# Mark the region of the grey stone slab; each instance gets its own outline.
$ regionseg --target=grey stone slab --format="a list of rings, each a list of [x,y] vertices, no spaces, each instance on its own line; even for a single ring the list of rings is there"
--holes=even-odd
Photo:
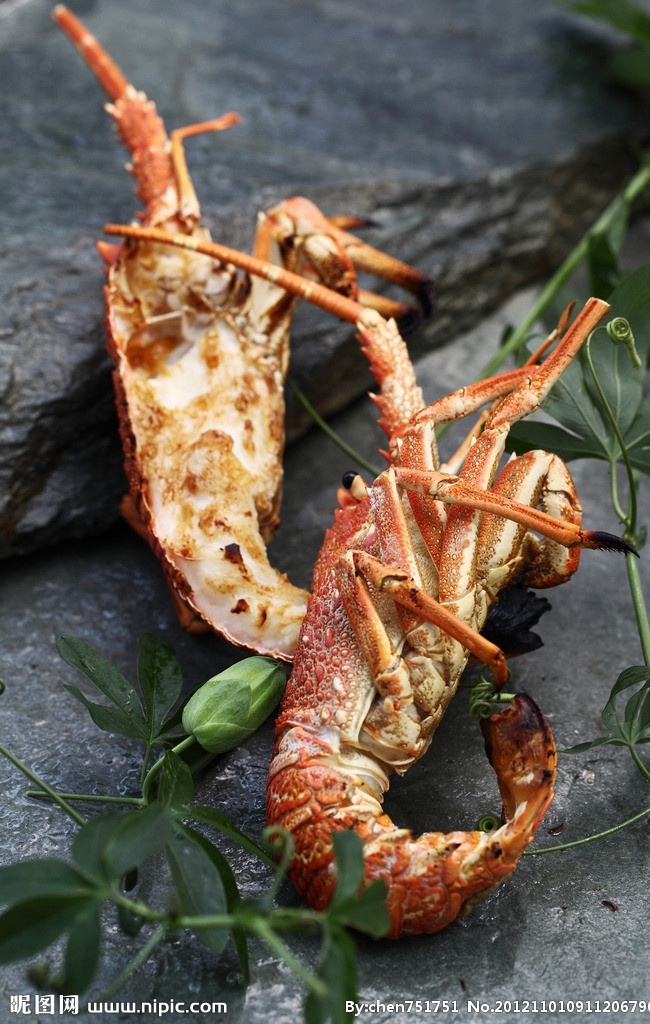
[[[191,168],[207,222],[219,239],[249,249],[257,211],[299,191],[309,194],[329,213],[352,212],[373,220],[367,239],[436,277],[441,300],[437,318],[413,341],[420,352],[447,341],[514,291],[547,272],[608,200],[633,164],[626,142],[646,130],[645,113],[628,96],[607,87],[599,73],[593,33],[549,1],[534,6],[495,0],[488,5],[469,0],[452,5],[421,0],[407,4],[320,1],[316,3],[188,0],[181,8],[168,0],[84,2],[74,7],[127,72],[156,102],[169,127],[195,122],[234,107],[245,117],[241,126],[221,136],[198,137],[188,144]],[[135,206],[120,147],[114,140],[99,86],[50,20],[50,2],[5,0],[0,6],[3,131],[0,139],[3,247],[0,292],[0,391],[12,390],[0,413],[0,556],[24,552],[61,539],[96,532],[115,522],[122,485],[108,370],[102,340],[101,268],[93,244],[106,220],[130,220]],[[317,407],[328,414],[366,388],[368,379],[349,330],[304,311],[297,320],[292,371]],[[290,401],[290,436],[305,430],[305,415]]]
[[[647,912],[647,825],[642,822],[620,834],[566,853],[525,858],[510,881],[462,921],[435,936],[390,943],[358,939],[360,998],[376,1007],[358,1018],[377,1024],[432,1020],[424,1001],[449,1000],[456,1008],[432,1018],[453,1022],[553,1022],[601,1018],[549,1010],[550,1000],[643,999],[650,981],[644,950]],[[123,529],[96,541],[80,542],[6,563],[0,582],[0,674],[8,686],[0,701],[3,712],[2,740],[46,778],[63,789],[129,790],[136,785],[136,750],[129,741],[100,735],[61,686],[80,680],[55,654],[54,639],[60,632],[82,636],[109,655],[127,675],[132,673],[140,633],[163,630],[176,644],[189,687],[230,662],[234,653],[216,638],[184,636],[176,624],[157,562],[145,547]],[[600,733],[599,712],[620,669],[640,660],[622,559],[588,550],[572,583],[548,593],[553,607],[538,626],[545,646],[513,664],[514,687],[531,692],[547,713],[560,748]],[[236,1024],[279,1024],[300,1019],[301,989],[273,954],[255,942],[252,948],[252,985],[242,990],[231,955],[218,962],[198,944],[175,938],[121,993],[124,1000],[223,1000]],[[498,797],[476,725],[469,718],[462,693],[453,703],[427,757],[391,787],[385,807],[398,823],[419,829],[472,828],[480,814],[498,809]],[[557,797],[535,843],[538,848],[592,834],[635,814],[648,804],[646,787],[624,751],[608,746],[578,757],[561,756]],[[331,514],[337,482],[349,461],[320,434],[314,431],[294,445],[288,455],[284,522],[274,544],[274,559],[304,585]],[[199,799],[227,811],[253,837],[264,825],[263,788],[271,750],[270,723],[245,745],[220,759],[199,785]],[[69,840],[69,823],[56,811],[25,797],[26,782],[3,761],[0,766],[4,798],[0,805],[0,860],[60,854]],[[470,334],[421,360],[417,369],[429,400],[473,376],[496,346],[504,326],[518,320],[533,299],[528,292]],[[588,527],[618,530],[608,504],[607,471],[591,464],[573,466]],[[372,459],[382,439],[370,402],[362,401],[335,419],[335,427]],[[109,932],[96,993],[134,954],[129,942],[113,926]],[[21,964],[2,969],[2,1006],[12,993],[34,993]],[[267,877],[249,857],[232,850],[233,863],[246,893]],[[318,954],[314,939],[295,936],[290,947],[305,964],[313,964]],[[471,1012],[469,1000],[504,1009],[501,1013]],[[538,1007],[524,1016],[512,1006],[516,999]],[[201,1015],[179,1014],[169,1019],[199,1021]],[[420,999],[423,1007],[407,1011],[406,1001]],[[293,904],[297,897],[287,888],[281,899]],[[623,1019],[644,1020],[638,1011]]]

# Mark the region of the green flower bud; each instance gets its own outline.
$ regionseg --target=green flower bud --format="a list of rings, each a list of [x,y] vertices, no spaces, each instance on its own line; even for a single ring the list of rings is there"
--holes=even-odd
[[[190,698],[183,709],[182,722],[185,731],[194,737],[203,748],[212,753],[222,753],[235,747],[252,735],[278,704],[283,692],[286,680],[286,671],[283,664],[266,657],[250,657],[235,664],[204,683]]]

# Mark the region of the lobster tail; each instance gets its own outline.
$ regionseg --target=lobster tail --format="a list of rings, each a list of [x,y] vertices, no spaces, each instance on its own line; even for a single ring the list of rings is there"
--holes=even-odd
[[[440,931],[511,875],[535,833],[553,797],[555,770],[555,749],[551,732],[540,710],[529,696],[518,695],[504,713],[494,715],[482,724],[488,756],[494,768],[503,802],[505,823],[494,832],[425,833],[416,839],[409,830],[399,829],[382,811],[380,800],[385,777],[366,755],[344,752],[302,727],[291,728],[281,739],[269,777],[268,821],[291,832],[296,847],[290,875],[299,892],[318,910],[327,906],[335,885],[332,845],[332,832],[352,828],[363,840],[366,884],[381,878],[387,887],[387,904],[391,917],[390,937]]]

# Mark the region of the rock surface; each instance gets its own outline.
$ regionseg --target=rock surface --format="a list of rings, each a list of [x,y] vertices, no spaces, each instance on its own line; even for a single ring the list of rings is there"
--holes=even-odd
[[[180,14],[171,0],[144,0],[136,7],[119,0],[107,5],[84,1],[74,7],[133,79],[155,99],[168,126],[191,123],[236,106],[245,123],[222,136],[202,136],[189,145],[191,169],[207,222],[216,238],[249,249],[256,212],[291,194],[307,193],[327,212],[353,212],[374,222],[367,239],[433,275],[441,298],[437,317],[413,339],[416,353],[449,341],[508,295],[554,267],[633,166],[626,143],[643,125],[630,99],[605,89],[585,34],[550,2],[531,8],[495,0],[488,8],[469,0],[449,6],[420,0],[403,9],[383,0],[371,5],[324,0],[308,7],[282,0],[265,4],[188,1]],[[0,557],[104,529],[115,522],[123,481],[102,328],[102,270],[92,244],[107,220],[129,220],[135,206],[97,84],[50,20],[50,3],[5,1],[0,6],[0,64],[8,105],[2,141],[3,251],[0,257]],[[297,316],[292,372],[318,409],[330,414],[368,386],[369,378],[350,331],[306,310]],[[289,433],[296,437],[307,425],[304,413],[290,400]]]

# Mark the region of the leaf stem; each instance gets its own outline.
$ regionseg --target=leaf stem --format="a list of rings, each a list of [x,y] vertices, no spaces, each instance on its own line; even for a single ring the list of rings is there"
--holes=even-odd
[[[296,959],[287,946],[274,931],[266,919],[259,919],[250,923],[250,930],[265,942],[269,948],[283,960],[293,973],[306,987],[314,992],[318,997],[325,996],[326,990],[323,982],[312,974]]]
[[[626,555],[626,564],[631,595],[641,647],[645,664],[650,668],[650,624],[648,618],[648,614],[640,578],[639,560],[629,551]]]
[[[67,802],[65,798],[51,787],[30,769],[25,764],[3,745],[0,745],[0,754],[5,757],[26,776],[29,780],[37,785],[42,792],[50,798],[78,825],[83,826],[86,822],[84,818]]]
[[[621,456],[628,480],[628,513],[621,516],[625,529],[626,537],[631,540],[635,538],[637,519],[637,491],[634,473],[624,439],[615,416],[608,401],[595,369],[591,353],[591,343],[596,331],[592,331],[584,346],[584,353],[588,368],[615,437],[620,449]]]
[[[138,953],[124,969],[98,997],[98,1001],[103,1001],[113,995],[139,968],[149,957],[155,948],[161,941],[164,937],[168,929],[165,925],[160,925],[152,934],[145,944]]]
[[[607,207],[570,253],[541,292],[527,316],[513,332],[495,355],[485,366],[480,374],[480,378],[492,376],[509,355],[517,351],[524,343],[530,331],[563,286],[587,255],[591,238],[605,230],[618,212],[621,202],[630,206],[650,183],[650,165],[643,165],[631,179],[626,186]]]
[[[338,435],[320,415],[308,400],[306,396],[292,378],[288,378],[288,384],[313,421],[341,450],[360,466],[368,471],[374,479],[382,472],[361,456]]]
[[[164,762],[164,754],[163,757],[159,758],[151,767],[144,777],[142,784],[142,800],[146,803],[148,799],[150,788],[155,777],[160,771]],[[174,753],[179,754],[196,742],[194,735],[190,734],[182,740],[171,749]]]
[[[534,856],[540,854],[552,853],[580,846],[588,843],[611,835],[641,820],[650,814],[650,806],[631,818],[602,832],[577,840],[551,847],[526,851],[523,856]]]
[[[144,801],[138,797],[114,796],[99,794],[69,793],[59,793],[58,794],[63,800],[70,801],[104,803],[126,804],[138,806],[143,806]],[[30,797],[40,799],[51,799],[50,794],[40,790],[28,790],[26,794]]]
[[[634,743],[630,743],[629,746],[630,753],[637,767],[647,782],[650,782],[650,773],[643,762],[641,760],[638,754]]]
[[[625,526],[625,536],[633,542],[636,540],[637,520],[637,483],[622,433],[604,392],[593,363],[591,351],[591,342],[595,332],[591,333],[584,347],[586,361],[593,381],[615,437],[618,443],[628,482],[628,511],[625,515],[620,508],[617,497],[615,474],[615,462],[612,466],[612,501],[615,511]],[[650,666],[650,625],[641,582],[637,556],[627,551],[626,556],[626,565],[630,590],[642,652],[646,666]],[[634,750],[630,748],[636,762],[647,778],[648,774]]]
[[[608,454],[610,467],[610,498],[613,509],[619,520],[622,524],[627,524],[628,516],[623,509],[620,503],[618,495],[617,470],[618,460],[615,458],[611,458]]]
[[[167,931],[180,929],[198,931],[211,928],[241,928],[263,940],[287,965],[299,980],[318,995],[324,994],[321,982],[311,974],[293,955],[290,950],[277,934],[268,917],[252,916],[247,908],[242,908],[242,913],[236,913],[173,916],[166,912],[156,910],[141,902],[131,900],[116,889],[111,894],[113,901],[136,915],[159,925],[149,941],[116,981],[111,984],[110,992],[116,990],[148,957],[151,951]],[[308,910],[288,910],[271,911],[276,926],[290,931],[301,925],[322,925],[325,916]]]

